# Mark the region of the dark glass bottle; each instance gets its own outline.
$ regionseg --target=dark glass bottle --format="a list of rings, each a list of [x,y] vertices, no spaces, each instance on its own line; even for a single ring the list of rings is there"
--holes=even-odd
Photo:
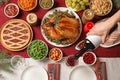
[[[81,54],[83,54],[87,51],[91,51],[98,47],[100,45],[101,41],[101,37],[99,36],[93,35],[91,35],[87,37],[86,38],[84,41],[84,45],[82,46],[84,46],[77,54],[68,56],[66,59],[66,64],[69,66],[75,66],[78,62],[79,57],[83,55]]]
[[[91,51],[98,47],[100,45],[101,41],[101,37],[96,35],[91,35],[87,37],[86,38],[84,41],[84,46],[78,53],[74,55],[74,58],[77,60],[81,55],[82,57],[82,53],[83,54],[87,51]]]

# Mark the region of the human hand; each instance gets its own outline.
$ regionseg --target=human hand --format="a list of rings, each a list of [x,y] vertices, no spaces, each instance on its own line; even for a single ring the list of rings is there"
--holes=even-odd
[[[113,32],[112,31],[110,35],[108,35],[104,44],[105,45],[111,45],[119,41],[120,39],[120,22],[117,23],[117,27]]]
[[[102,42],[103,44],[106,40],[106,38],[110,30],[109,26],[110,26],[109,22],[105,20],[101,21],[95,24],[93,28],[91,29],[90,30],[87,34],[87,36],[90,35],[97,35],[102,37]]]
[[[115,23],[116,25],[120,20],[120,10],[118,10],[115,14],[106,20],[102,20],[101,22],[95,24],[93,28],[92,26],[92,29],[87,33],[87,37],[89,35],[97,35],[102,37],[102,42],[103,44],[106,40],[106,36],[107,37],[112,27],[114,27]]]

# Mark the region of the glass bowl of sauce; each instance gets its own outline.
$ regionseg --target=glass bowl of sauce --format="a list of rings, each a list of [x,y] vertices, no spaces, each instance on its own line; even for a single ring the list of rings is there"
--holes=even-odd
[[[7,17],[12,18],[16,17],[19,13],[19,8],[16,4],[12,3],[10,3],[6,5],[4,9],[4,13]]]
[[[79,42],[75,47],[76,50],[82,50],[80,49],[84,48],[84,40],[83,40]]]
[[[74,55],[69,55],[66,59],[66,65],[68,66],[72,66],[70,67],[74,66],[78,64],[78,60],[75,59]]]
[[[95,54],[95,53],[88,51],[89,52],[85,52],[82,57],[83,57],[83,62],[88,65],[94,65],[97,59],[97,58]]]

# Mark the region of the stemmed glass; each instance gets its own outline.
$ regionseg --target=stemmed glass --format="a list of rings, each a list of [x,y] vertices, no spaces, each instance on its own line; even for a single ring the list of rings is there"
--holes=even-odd
[[[14,55],[11,59],[11,66],[16,69],[20,69],[25,67],[29,64],[25,59],[25,58],[19,55]]]

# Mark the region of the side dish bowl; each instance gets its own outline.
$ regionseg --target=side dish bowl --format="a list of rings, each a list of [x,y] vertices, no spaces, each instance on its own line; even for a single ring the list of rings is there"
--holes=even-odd
[[[85,10],[88,6],[89,8],[90,2],[89,0],[65,0],[65,4],[67,8],[72,9],[72,10],[77,12],[80,11]]]
[[[34,59],[35,60],[42,60],[47,56],[48,52],[48,47],[46,43],[44,41],[40,40],[36,40],[32,41],[28,47],[27,52],[30,58]]]
[[[49,59],[56,62],[61,60],[63,56],[62,50],[58,48],[52,48],[49,53]]]
[[[95,15],[102,16],[104,16],[110,13],[112,9],[113,5],[112,1],[110,0],[91,0],[90,3],[91,3],[90,8],[94,11]]]
[[[12,3],[10,3],[6,5],[4,9],[4,12],[5,16],[6,16],[10,18],[12,18],[16,17],[19,13],[19,8],[16,4]]]
[[[95,53],[88,51],[90,52],[85,52],[82,57],[83,57],[83,62],[88,65],[94,65],[97,59],[97,58],[95,54]]]
[[[37,4],[38,1],[36,0],[18,0],[18,6],[24,11],[30,11],[36,8]]]
[[[84,40],[83,40],[79,42],[75,47],[76,50],[82,50],[80,49],[84,48]]]
[[[47,9],[51,9],[52,8],[54,4],[54,0],[39,0],[39,3],[40,7],[47,10]]]

